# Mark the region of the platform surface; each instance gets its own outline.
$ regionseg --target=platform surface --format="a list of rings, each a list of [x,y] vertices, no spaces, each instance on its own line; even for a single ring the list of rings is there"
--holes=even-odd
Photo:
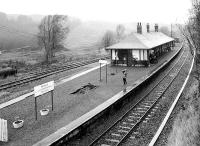
[[[0,145],[25,146],[32,145],[43,139],[83,115],[96,107],[112,97],[124,89],[122,78],[122,70],[126,68],[128,72],[127,80],[128,84],[127,86],[131,86],[140,80],[140,79],[154,70],[173,55],[177,51],[178,47],[160,58],[158,63],[151,66],[147,68],[143,67],[112,67],[108,64],[108,79],[106,84],[105,77],[105,66],[101,69],[102,75],[102,82],[99,81],[99,69],[94,69],[93,71],[87,72],[87,70],[91,69],[100,65],[97,62],[87,66],[86,73],[80,72],[75,72],[65,78],[63,78],[56,82],[57,86],[55,87],[54,96],[54,111],[50,111],[50,113],[46,116],[40,116],[39,110],[45,107],[51,108],[51,99],[50,94],[47,94],[38,98],[37,100],[38,112],[38,121],[35,120],[35,114],[34,110],[35,106],[34,101],[34,97],[32,96],[28,98],[17,103],[2,109],[0,109],[0,118],[8,120],[8,142],[0,142]],[[85,85],[89,83],[99,86],[97,88],[89,91],[84,94],[70,94],[70,93]],[[15,116],[19,116],[25,121],[23,127],[19,129],[14,129],[12,125]],[[111,73],[115,73],[115,75],[111,75]]]

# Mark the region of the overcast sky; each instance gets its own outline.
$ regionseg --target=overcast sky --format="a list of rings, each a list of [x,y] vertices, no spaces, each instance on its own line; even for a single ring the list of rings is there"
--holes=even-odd
[[[188,16],[188,10],[191,6],[191,0],[1,0],[0,7],[0,11],[10,14],[40,14],[44,15],[51,14],[66,14],[70,16],[74,16],[79,18],[83,20],[93,20],[115,22],[119,22],[123,23],[130,22],[136,22],[140,21],[145,22],[170,23],[177,22],[183,22]]]

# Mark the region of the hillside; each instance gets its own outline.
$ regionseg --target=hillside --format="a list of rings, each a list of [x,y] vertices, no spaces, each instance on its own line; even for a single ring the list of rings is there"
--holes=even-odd
[[[29,17],[24,15],[19,15],[15,20],[13,14],[11,18],[11,16],[4,13],[0,12],[0,50],[8,51],[13,49],[29,45],[30,46],[35,46],[37,45],[35,33],[36,35],[38,30],[37,31],[38,24],[32,21],[33,20]]]
[[[116,25],[108,23],[94,22],[82,22],[81,24],[71,30],[70,31],[66,40],[65,39],[65,44],[66,48],[70,49],[71,50],[78,49],[87,48],[96,44],[100,41],[102,37],[106,30],[114,30],[116,26]]]

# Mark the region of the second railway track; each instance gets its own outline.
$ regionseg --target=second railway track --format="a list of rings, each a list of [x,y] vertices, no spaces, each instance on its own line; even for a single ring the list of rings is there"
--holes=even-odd
[[[2,84],[0,84],[0,91],[3,90],[4,90],[20,85],[30,82],[35,81],[42,78],[58,73],[73,69],[83,66],[93,63],[97,62],[100,59],[107,59],[109,58],[108,56],[101,58],[98,58],[90,60],[79,62],[77,62],[65,65],[66,66],[54,67],[42,72],[32,73],[31,72],[30,76],[24,78],[9,82]]]

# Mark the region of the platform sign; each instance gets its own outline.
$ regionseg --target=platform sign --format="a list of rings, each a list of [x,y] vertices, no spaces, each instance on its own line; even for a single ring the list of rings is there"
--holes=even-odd
[[[8,133],[7,124],[7,120],[1,119],[0,117],[0,141],[7,142],[8,140]]]
[[[107,67],[108,61],[106,60],[99,60],[100,68],[100,82],[101,80],[101,64],[106,64],[106,84],[107,82]]]
[[[50,82],[45,83],[41,85],[37,86],[34,87],[34,93],[35,97],[39,96],[46,93],[51,91],[54,90],[54,81],[50,81]]]
[[[105,60],[99,60],[99,63],[102,64],[107,64],[107,61]]]
[[[53,96],[54,92],[53,94],[54,88],[54,81],[50,81],[50,82],[45,83],[41,85],[34,87],[34,91],[35,101],[35,116],[37,121],[37,97],[49,92],[51,92],[51,96],[52,106],[52,112],[53,110]]]

